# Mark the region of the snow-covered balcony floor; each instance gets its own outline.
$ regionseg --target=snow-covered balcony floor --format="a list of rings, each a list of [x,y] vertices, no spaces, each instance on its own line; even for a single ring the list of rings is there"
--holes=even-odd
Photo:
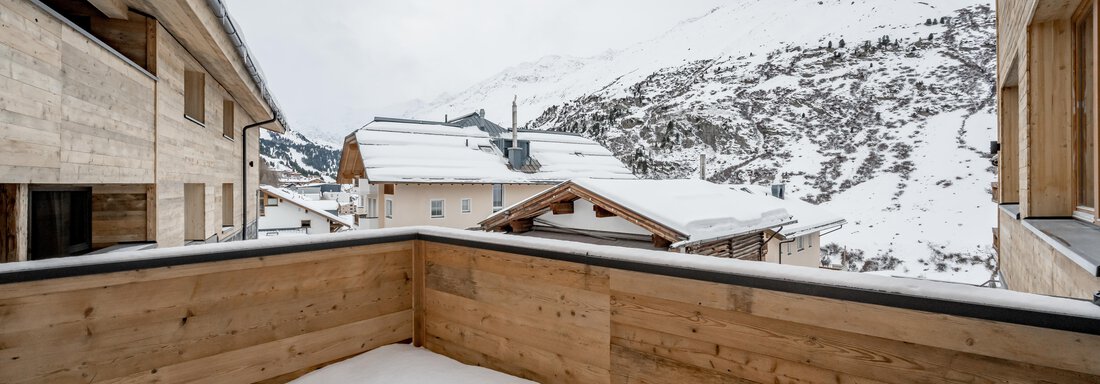
[[[1100,383],[1100,307],[1086,301],[953,284],[518,236],[427,227],[409,227],[128,252],[0,265],[0,383],[74,382],[154,382],[283,383],[332,364],[315,376],[357,380],[364,374],[385,374],[379,382],[457,382],[456,378],[515,380],[519,378],[542,383],[679,382],[1020,382]],[[441,362],[441,356],[513,377]],[[387,376],[396,370],[412,376]]]
[[[325,367],[292,381],[295,384],[369,384],[373,383],[398,384],[533,384],[534,382],[481,367],[464,364],[446,356],[406,344],[393,344],[373,350]]]

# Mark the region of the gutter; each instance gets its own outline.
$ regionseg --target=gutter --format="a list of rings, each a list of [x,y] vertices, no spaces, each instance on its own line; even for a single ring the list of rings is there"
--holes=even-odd
[[[256,86],[259,90],[261,97],[271,110],[273,116],[273,120],[277,120],[284,133],[288,125],[277,101],[268,89],[262,71],[253,59],[251,54],[246,45],[243,37],[230,16],[222,0],[207,0],[206,2],[220,22],[225,32],[229,37],[239,57],[242,61],[249,75]]]
[[[247,231],[248,219],[247,204],[248,198],[247,177],[250,164],[247,155],[247,133],[248,129],[275,122],[278,118],[274,117],[271,119],[247,125],[242,128],[242,136],[241,140],[242,146],[242,212],[243,216],[242,225],[245,231],[244,235],[241,237],[249,241]],[[263,160],[258,151],[258,162]],[[256,208],[258,213],[259,207]],[[257,223],[257,231],[258,229],[258,221]]]

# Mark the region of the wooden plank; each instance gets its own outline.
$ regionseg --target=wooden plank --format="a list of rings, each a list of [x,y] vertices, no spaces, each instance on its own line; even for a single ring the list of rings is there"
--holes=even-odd
[[[522,219],[520,220],[513,220],[509,222],[510,231],[517,234],[526,232],[530,231],[533,227],[533,219]]]
[[[414,247],[412,257],[412,282],[415,331],[413,335],[413,345],[420,347],[424,346],[424,342],[426,334],[425,321],[425,313],[426,309],[425,296],[426,283],[427,279],[426,261],[427,249],[426,242],[421,240],[415,240],[413,243]]]
[[[573,201],[566,201],[562,202],[557,202],[551,203],[551,210],[554,215],[566,214],[570,214],[574,213],[574,206]]]
[[[617,345],[612,345],[610,349],[614,364],[612,371],[611,383],[635,384],[684,383],[713,383],[720,384],[733,383],[750,384],[754,382],[748,380],[707,370],[698,369],[677,361],[656,355],[646,354]]]
[[[126,20],[128,17],[128,6],[121,0],[88,0],[89,3],[109,18]]]
[[[607,209],[597,205],[593,205],[593,209],[597,218],[614,217],[618,215]]]
[[[433,263],[461,269],[473,269],[503,275],[522,280],[535,280],[550,284],[603,293],[609,292],[609,269],[576,263],[525,256],[481,249],[436,243],[426,242],[427,258]]]
[[[456,321],[448,321],[445,313],[434,313],[426,324],[428,334],[460,345],[488,356],[496,357],[502,366],[511,366],[516,368],[502,368],[511,371],[519,369],[535,372],[541,376],[544,383],[596,383],[608,381],[608,368],[595,365],[594,361],[578,360],[582,355],[550,351],[524,337],[507,337],[498,335],[494,332]],[[495,364],[488,367],[496,369]],[[606,346],[603,350],[606,356]]]
[[[28,249],[28,227],[29,192],[27,184],[0,184],[0,263],[26,261]]]
[[[1006,359],[1100,375],[1100,357],[1085,351],[1100,350],[1100,336],[1094,336],[952,316],[875,305],[749,288],[620,270],[612,270],[612,289],[622,292],[682,302],[715,309],[741,312],[768,318],[798,322],[832,329]],[[1056,346],[1058,352],[1042,346]]]
[[[707,340],[722,345],[731,346],[785,360],[800,361],[849,374],[887,382],[942,382],[950,380],[972,382],[1031,382],[1036,378],[1063,383],[1080,383],[1095,382],[1097,376],[1037,366],[1006,360],[913,344],[890,339],[879,338],[832,330],[811,325],[764,318],[733,311],[719,310],[638,295],[612,292],[613,322],[654,330],[682,337]]]
[[[412,309],[308,334],[300,335],[201,359],[192,360],[136,374],[117,380],[109,380],[104,383],[199,382],[219,383],[224,382],[254,382],[296,370],[300,367],[310,366],[336,360],[407,339],[412,332]]]
[[[643,328],[620,324],[616,324],[612,329],[612,346],[613,360],[623,357],[615,354],[627,350],[647,358],[656,357],[678,363],[680,371],[701,372],[708,376],[718,374],[740,378],[762,383],[788,382],[809,383],[880,383],[884,382],[854,376],[802,363],[778,359],[768,356],[704,340],[685,338]],[[677,382],[687,382],[686,378],[680,378]]]
[[[579,327],[570,327],[554,318],[526,312],[515,311],[508,307],[482,302],[443,292],[427,289],[425,301],[428,305],[426,316],[427,321],[445,321],[456,322],[490,332],[496,335],[520,342],[604,368],[608,367],[607,348],[609,341],[609,328],[598,330]],[[430,338],[432,332],[426,332]]]

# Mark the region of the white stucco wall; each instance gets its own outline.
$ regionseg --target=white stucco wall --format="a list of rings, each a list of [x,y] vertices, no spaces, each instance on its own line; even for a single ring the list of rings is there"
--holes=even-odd
[[[611,217],[597,218],[593,209],[593,203],[583,199],[574,200],[574,214],[563,214],[555,215],[551,212],[544,213],[537,218],[546,221],[558,226],[575,229],[644,235],[648,236],[652,234],[643,228],[620,217],[616,216]]]
[[[396,184],[393,195],[379,196],[377,200],[378,228],[387,228],[424,225],[430,225],[461,229],[476,227],[480,221],[492,214],[492,184],[434,184],[417,183],[413,184]],[[517,184],[504,184],[504,208],[552,187],[550,185]],[[432,218],[430,214],[430,202],[434,199],[444,199],[444,218]],[[461,199],[471,198],[471,213],[461,213]],[[385,214],[385,199],[393,200],[393,218],[388,218]],[[368,193],[363,195],[364,201],[375,196]],[[379,195],[383,193],[384,188],[380,184],[377,189]]]
[[[310,228],[307,230],[308,234],[319,234],[330,233],[330,228],[328,219],[314,212],[306,210],[299,206],[284,200],[276,206],[268,206],[264,207],[264,216],[259,217],[258,224],[260,230],[300,228],[303,220],[310,220]]]
[[[804,247],[800,250],[796,238],[792,238],[793,241],[786,243],[782,243],[780,239],[774,238],[769,241],[767,247],[767,253],[765,260],[772,263],[779,263],[781,259],[783,265],[794,265],[810,267],[820,267],[820,239],[819,232],[814,232],[803,236],[803,243]]]

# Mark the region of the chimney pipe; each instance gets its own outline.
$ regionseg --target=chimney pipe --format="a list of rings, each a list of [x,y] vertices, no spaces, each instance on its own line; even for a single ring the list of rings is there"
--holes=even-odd
[[[445,114],[444,121],[446,123],[450,122],[449,121],[449,118],[447,114]]]
[[[478,113],[480,117],[484,118],[485,116],[485,109],[483,108],[481,109],[480,109]]]
[[[514,95],[514,99],[512,105],[512,147],[518,147],[517,120],[518,120],[517,115],[517,106],[516,101],[518,98],[518,96]]]
[[[706,155],[704,154],[700,154],[699,161],[699,176],[701,180],[706,180]]]

